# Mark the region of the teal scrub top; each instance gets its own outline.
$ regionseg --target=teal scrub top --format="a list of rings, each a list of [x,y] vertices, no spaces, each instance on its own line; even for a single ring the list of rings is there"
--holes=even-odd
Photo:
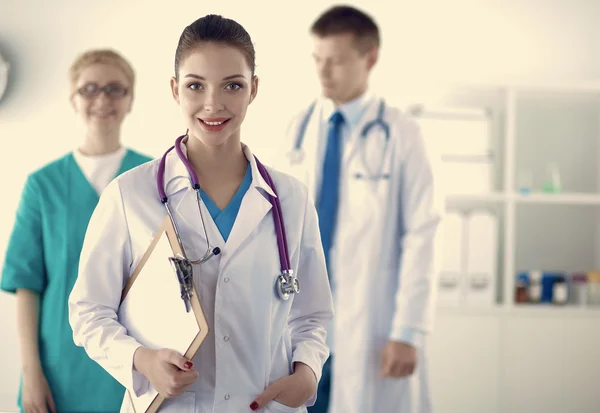
[[[243,181],[231,200],[223,210],[219,209],[217,205],[212,201],[204,191],[200,190],[201,197],[204,202],[224,241],[226,242],[232,229],[239,211],[244,196],[251,184],[252,180],[251,168],[249,162],[247,168]]]
[[[45,166],[28,176],[17,211],[16,218],[6,253],[0,286],[2,290],[13,293],[20,288],[33,290],[40,294],[39,338],[40,361],[59,413],[74,412],[118,412],[125,392],[124,387],[88,356],[83,348],[76,346],[73,341],[73,333],[68,320],[68,298],[77,277],[79,258],[89,220],[99,200],[99,196],[82,172],[71,153]],[[150,160],[147,156],[128,149],[116,176]],[[17,404],[22,409],[20,387]]]

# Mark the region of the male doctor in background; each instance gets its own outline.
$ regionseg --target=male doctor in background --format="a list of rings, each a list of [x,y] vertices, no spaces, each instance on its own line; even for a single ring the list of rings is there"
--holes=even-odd
[[[323,371],[316,404],[309,413],[431,413],[426,354],[427,333],[432,329],[439,227],[444,204],[433,177],[431,164],[417,125],[399,110],[384,103],[368,89],[369,73],[379,58],[379,30],[372,18],[355,8],[338,6],[328,10],[315,21],[311,29],[314,40],[314,56],[323,95],[295,117],[289,125],[285,162],[280,167],[306,183],[316,202],[335,305],[335,317],[328,334],[331,356]],[[364,127],[379,117],[384,123],[374,125],[361,137]]]

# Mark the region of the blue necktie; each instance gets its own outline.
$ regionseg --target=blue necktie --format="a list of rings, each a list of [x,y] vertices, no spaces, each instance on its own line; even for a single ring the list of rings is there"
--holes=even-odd
[[[322,183],[317,207],[317,211],[319,218],[319,227],[326,261],[329,268],[329,253],[333,242],[338,206],[341,159],[342,153],[342,146],[341,127],[344,121],[342,114],[336,111],[329,120],[329,126],[327,138],[327,146],[323,164],[322,177]]]

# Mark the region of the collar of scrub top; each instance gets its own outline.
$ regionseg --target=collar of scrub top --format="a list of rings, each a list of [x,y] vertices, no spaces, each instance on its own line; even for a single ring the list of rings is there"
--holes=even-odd
[[[284,273],[291,272],[291,264],[287,242],[287,237],[281,207],[274,183],[271,178],[266,169],[260,162],[251,152],[247,145],[242,144],[242,148],[245,155],[251,166],[252,180],[251,187],[259,188],[265,191],[268,199],[272,206],[272,211],[278,248],[280,259],[281,271]],[[161,198],[170,197],[176,192],[183,188],[190,188],[189,182],[191,181],[191,188],[195,190],[195,186],[198,185],[197,179],[194,173],[190,173],[193,169],[187,158],[187,148],[185,144],[188,138],[179,137],[175,145],[175,150],[170,150],[165,159],[165,163],[159,166],[157,185],[160,193],[160,187],[164,188],[164,196],[161,192]],[[178,182],[171,188],[169,188],[169,182]],[[166,187],[163,185],[167,182]],[[178,146],[177,142],[181,142]]]

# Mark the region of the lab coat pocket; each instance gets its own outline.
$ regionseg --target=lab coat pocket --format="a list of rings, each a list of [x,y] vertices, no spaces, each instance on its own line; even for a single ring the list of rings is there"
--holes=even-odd
[[[388,204],[388,200],[390,196],[390,180],[376,180],[358,179],[354,177],[354,173],[355,169],[350,169],[345,182],[345,187],[341,192],[340,205],[344,206],[340,210],[338,217],[338,227],[341,228],[353,227],[356,231],[356,235],[365,234],[369,234],[369,230],[373,231],[377,228],[370,218],[381,216],[382,209]],[[345,234],[346,238],[352,235]]]
[[[298,412],[299,408],[290,407],[278,402],[274,400],[273,400],[265,406],[267,411],[275,413],[293,413]]]
[[[349,165],[346,178],[347,194],[351,198],[349,204],[362,205],[367,210],[383,203],[387,200],[390,195],[390,189],[392,173],[392,168],[388,165],[382,167],[374,171],[367,169],[358,160],[354,160]]]
[[[183,394],[175,398],[166,399],[160,407],[159,412],[162,413],[195,413],[196,408],[195,404],[195,398],[196,396],[194,392],[184,392]]]

